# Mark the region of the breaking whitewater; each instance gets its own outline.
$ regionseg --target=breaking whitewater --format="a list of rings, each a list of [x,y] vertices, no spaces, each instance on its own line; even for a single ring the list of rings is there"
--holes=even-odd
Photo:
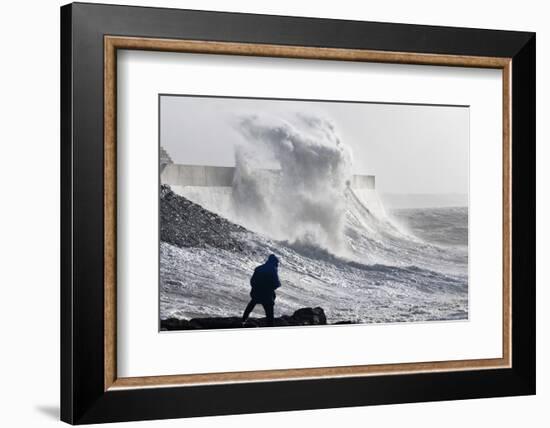
[[[243,136],[243,145],[235,150],[235,175],[231,187],[216,188],[161,185],[160,193],[160,318],[240,317],[249,299],[251,273],[271,252],[280,258],[279,274],[282,286],[277,292],[275,316],[290,314],[302,307],[323,307],[328,322],[377,323],[453,320],[468,319],[468,207],[386,210],[374,189],[354,189],[350,184],[353,156],[339,139],[332,123],[322,119],[297,115],[293,121],[247,116],[236,123]],[[261,307],[257,307],[255,316],[263,316]],[[275,167],[262,169],[255,166],[266,164]]]

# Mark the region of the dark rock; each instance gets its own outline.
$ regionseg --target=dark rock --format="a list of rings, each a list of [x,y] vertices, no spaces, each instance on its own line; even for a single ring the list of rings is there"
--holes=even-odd
[[[190,322],[187,320],[183,319],[171,318],[167,318],[169,319],[161,320],[161,330],[185,330],[190,329],[192,328]]]
[[[302,308],[298,310],[293,314],[293,318],[304,325],[326,325],[326,316],[323,309],[319,307],[315,308]]]
[[[212,318],[196,318],[189,321],[190,325],[195,329],[213,329],[220,328],[222,329],[240,327],[241,325],[241,317],[214,317]]]
[[[241,317],[211,317],[209,318],[195,318],[190,320],[170,318],[161,321],[161,330],[165,331],[172,330],[187,330],[210,329],[250,328],[267,326],[267,318],[249,318],[243,327]],[[327,325],[326,315],[321,307],[315,308],[302,308],[297,310],[292,316],[284,315],[280,317],[276,317],[274,321],[274,326],[278,327],[287,326]]]

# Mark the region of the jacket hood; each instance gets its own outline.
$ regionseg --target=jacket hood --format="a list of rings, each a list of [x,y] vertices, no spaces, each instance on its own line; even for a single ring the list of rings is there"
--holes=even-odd
[[[271,254],[268,258],[266,264],[270,264],[277,265],[279,264],[279,259],[273,254]]]

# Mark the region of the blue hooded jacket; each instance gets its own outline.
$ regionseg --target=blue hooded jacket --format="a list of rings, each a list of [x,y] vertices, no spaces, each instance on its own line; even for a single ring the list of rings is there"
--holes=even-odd
[[[256,267],[250,281],[252,289],[250,295],[253,299],[260,303],[274,304],[275,298],[275,290],[281,286],[278,275],[278,268],[279,260],[273,253],[264,264]]]

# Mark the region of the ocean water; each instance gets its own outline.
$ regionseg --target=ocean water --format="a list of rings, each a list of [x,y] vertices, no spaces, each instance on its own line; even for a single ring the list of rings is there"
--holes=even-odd
[[[443,208],[428,208],[398,209],[392,211],[392,216],[396,222],[403,224],[411,233],[428,242],[445,246],[467,247],[468,243],[468,211],[467,207],[447,207]]]
[[[249,300],[249,278],[255,266],[262,263],[269,253],[275,253],[282,260],[279,269],[282,286],[278,291],[275,310],[276,316],[293,313],[297,308],[320,306],[324,309],[329,323],[348,321],[355,323],[380,323],[447,320],[462,320],[468,318],[468,259],[467,236],[468,208],[434,208],[386,211],[373,202],[375,193],[366,200],[348,189],[345,200],[346,206],[344,218],[344,249],[337,254],[307,240],[279,240],[257,231],[216,230],[217,235],[226,233],[241,243],[241,252],[211,247],[180,247],[161,241],[161,318],[175,317],[182,318],[221,316],[239,316]],[[260,306],[252,316],[264,316]],[[368,205],[376,205],[374,209],[369,209]]]

